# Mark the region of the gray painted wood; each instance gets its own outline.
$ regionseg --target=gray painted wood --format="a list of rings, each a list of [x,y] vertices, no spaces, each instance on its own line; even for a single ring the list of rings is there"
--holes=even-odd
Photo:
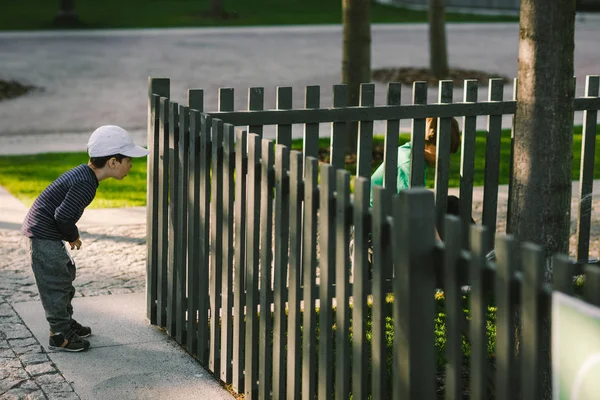
[[[557,290],[568,295],[573,295],[573,266],[570,264],[568,256],[563,254],[558,254],[553,256],[552,262],[553,274],[553,290]]]
[[[257,307],[259,299],[258,287],[259,281],[259,235],[260,231],[261,169],[260,161],[261,157],[261,147],[260,136],[251,133],[248,138],[248,162],[247,185],[247,220],[246,253],[246,315],[245,372],[245,396],[249,399],[258,399],[258,361],[259,357],[258,348],[258,322]]]
[[[394,378],[393,399],[432,399],[435,395],[435,369],[434,340],[434,318],[435,306],[434,302],[435,280],[433,272],[433,256],[435,244],[434,230],[435,222],[433,193],[424,189],[415,189],[411,191],[403,191],[394,198],[394,221],[400,221],[394,224],[392,239],[394,245],[394,268],[396,275],[394,282],[394,351],[393,374]],[[418,314],[411,311],[418,308]]]
[[[584,294],[585,301],[597,307],[600,306],[600,268],[596,265],[589,264],[584,266],[585,277]]]
[[[159,186],[157,182],[159,170],[159,148],[160,112],[160,97],[170,98],[170,79],[148,77],[148,116],[147,147],[150,152],[147,161],[147,213],[146,217],[147,227],[147,252],[146,273],[147,289],[146,293],[147,301],[147,317],[152,324],[157,324],[157,291],[158,257],[158,226],[159,212],[158,208]]]
[[[159,147],[158,190],[159,194],[158,201],[158,207],[159,217],[157,229],[158,235],[157,266],[158,264],[157,279],[157,325],[161,327],[166,327],[167,283],[168,241],[168,218],[169,214],[168,207],[169,189],[168,185],[169,157],[169,102],[168,98],[161,97],[160,102],[160,116]]]
[[[337,169],[343,169],[345,165],[345,159],[347,124],[346,122],[340,122],[334,118],[324,122],[332,122],[330,148],[330,164],[332,165]],[[339,107],[339,111],[343,110],[347,105],[348,97],[348,90],[346,85],[333,85],[333,104],[334,110]],[[352,120],[356,120],[356,114],[354,114]],[[311,110],[307,110],[305,111],[314,112]],[[317,123],[322,121],[313,121]]]
[[[188,195],[187,236],[188,240],[186,252],[187,250],[188,277],[187,281],[188,289],[188,296],[187,309],[188,313],[187,324],[187,349],[190,354],[195,354],[197,350],[198,309],[199,297],[198,273],[199,253],[198,248],[199,226],[198,222],[200,218],[199,210],[200,200],[200,177],[199,173],[200,143],[199,139],[200,129],[200,112],[194,109],[190,109],[189,142],[189,186]],[[189,104],[195,104],[191,100]]]
[[[516,107],[516,102],[511,100],[499,102],[481,102],[474,104],[455,103],[450,106],[442,104],[419,105],[377,106],[366,109],[359,107],[350,107],[311,109],[296,109],[287,111],[279,110],[220,112],[210,113],[214,117],[236,126],[317,123],[325,123],[338,122],[344,125],[346,121],[361,120],[377,120],[426,118],[430,116],[444,117],[481,115],[500,114],[514,114]],[[574,101],[574,110],[593,109],[600,109],[600,99],[580,99]],[[337,84],[334,88],[334,99],[337,91],[343,91],[347,89],[336,88]]]
[[[272,391],[274,400],[284,399],[286,395],[286,308],[287,289],[288,243],[290,233],[290,176],[289,178],[290,158],[288,147],[281,145],[277,145],[275,151],[275,214],[274,218],[275,238],[274,279],[273,285],[274,293],[273,347],[273,387]],[[290,352],[290,357],[294,357],[295,353]]]
[[[500,159],[500,151],[502,124],[502,115],[499,113],[490,113],[488,120],[486,145],[484,189],[482,219],[482,224],[487,227],[490,232],[496,232],[496,227],[497,210],[498,198],[499,167]],[[503,79],[490,79],[489,84],[489,101],[492,102],[496,101],[501,102],[503,98],[503,92],[504,84]],[[493,236],[489,236],[488,250],[493,248],[494,240]]]
[[[179,180],[179,165],[177,148],[179,140],[179,108],[178,103],[172,102],[169,105],[169,179],[168,184],[169,188],[168,217],[168,231],[167,294],[167,333],[175,339],[177,334],[176,317],[177,310],[175,296],[177,288],[177,277],[175,271],[177,267],[177,258],[175,234],[177,227],[177,218],[179,211],[179,198],[180,194],[177,189],[177,184]]]
[[[435,172],[435,195],[436,203],[435,207],[436,211],[436,224],[439,235],[443,239],[446,237],[444,231],[444,220],[446,215],[448,190],[448,183],[450,168],[451,125],[451,118],[439,118],[437,125],[437,143],[436,148],[437,158]],[[451,103],[453,94],[453,81],[439,81],[438,102],[444,104]]]
[[[521,363],[522,382],[526,382],[521,388],[523,399],[537,399],[542,397],[542,343],[541,333],[543,315],[539,300],[543,285],[545,260],[540,246],[527,243],[522,246],[521,256],[523,271],[523,283],[521,288],[522,310],[521,342],[519,346]]]
[[[277,110],[287,110],[292,109],[292,87],[277,87]],[[291,147],[292,141],[292,124],[281,124],[277,125],[276,136],[276,143]]]
[[[474,173],[474,165],[476,142],[476,117],[463,117],[463,128],[461,144],[460,179],[460,218],[464,227],[468,227],[471,221]],[[477,80],[464,80],[464,94],[463,101],[470,103],[477,103],[478,85]],[[462,233],[463,237],[462,247],[466,249],[470,249],[470,229],[463,229]]]
[[[200,112],[204,112],[204,91],[201,89],[188,89],[188,108],[191,110],[195,110]]]
[[[177,146],[178,157],[177,158],[178,179],[176,189],[178,193],[177,215],[177,219],[175,235],[175,258],[176,262],[175,266],[176,282],[175,302],[176,312],[175,318],[176,328],[176,341],[184,346],[186,339],[186,329],[187,297],[186,293],[187,287],[187,254],[186,250],[188,246],[187,237],[187,212],[189,177],[188,175],[189,149],[189,108],[184,106],[179,106],[179,138]]]
[[[511,210],[512,195],[513,187],[512,177],[514,176],[514,151],[515,129],[515,117],[513,114],[512,119],[510,147],[509,170],[508,196],[507,210]],[[514,77],[513,84],[513,100],[516,101],[517,97],[518,79]],[[506,218],[506,227],[511,226],[511,213],[507,213]]]
[[[245,328],[244,315],[245,301],[246,257],[246,210],[247,156],[247,131],[236,130],[236,159],[235,171],[236,175],[235,184],[235,248],[234,303],[233,348],[233,368],[232,383],[234,390],[238,393],[244,393],[245,333]]]
[[[426,116],[418,118],[413,118],[412,123],[411,146],[411,175],[410,177],[411,187],[423,187],[425,178],[423,165],[425,164],[424,155],[426,128]],[[427,82],[413,82],[413,105],[425,105],[427,102]]]
[[[271,344],[273,324],[271,310],[271,299],[273,264],[272,243],[273,223],[274,155],[274,143],[264,138],[261,143],[261,178],[260,225],[261,237],[260,242],[261,246],[260,257],[260,289],[259,293],[260,301],[259,336],[259,370],[258,375],[259,379],[258,392],[259,399],[265,399],[270,398],[272,387],[272,364],[273,348]]]
[[[220,376],[221,324],[221,313],[223,262],[223,184],[224,177],[223,172],[223,122],[217,118],[212,120],[212,138],[211,142],[212,158],[212,174],[210,178],[212,185],[211,192],[210,235],[210,279],[209,283],[210,309],[210,340],[208,369],[218,378]]]
[[[312,400],[316,393],[317,375],[316,348],[315,281],[317,256],[316,251],[317,216],[319,193],[317,184],[318,164],[318,159],[307,157],[304,182],[304,217],[302,246],[303,280],[303,289],[304,309],[303,313],[302,366],[302,392],[301,399]]]
[[[386,120],[386,130],[384,142],[384,175],[383,186],[386,188],[391,188],[392,192],[390,193],[395,193],[396,189],[398,154],[398,139],[400,127],[400,122],[398,119]],[[386,105],[401,105],[401,89],[402,85],[399,83],[389,83],[387,89],[387,94]]]
[[[223,219],[222,242],[223,253],[221,299],[221,356],[220,379],[228,383],[232,382],[233,325],[232,311],[233,301],[233,279],[234,257],[234,195],[235,185],[234,181],[235,165],[235,146],[234,142],[235,132],[235,126],[228,124],[224,124],[223,139]]]
[[[470,392],[473,399],[480,399],[484,400],[488,398],[487,391],[487,380],[488,366],[487,355],[486,316],[488,300],[487,294],[485,288],[485,275],[484,275],[486,248],[488,241],[489,232],[485,227],[472,224],[470,238],[471,257],[469,269],[469,277],[471,284],[470,302],[471,316],[471,320],[469,326],[469,336],[471,345],[470,366],[471,375],[470,380]]]
[[[299,399],[301,392],[301,376],[302,370],[301,357],[294,355],[300,355],[302,350],[301,345],[301,315],[300,311],[301,283],[302,278],[301,274],[302,212],[302,205],[304,196],[303,181],[303,155],[296,151],[290,151],[290,170],[289,174],[290,184],[290,234],[288,301],[288,322],[287,345],[288,352],[287,365],[286,395],[287,399]]]
[[[334,238],[335,232],[335,170],[332,165],[323,164],[320,169],[320,189],[319,193],[320,201],[319,245],[320,253],[319,265],[320,271],[320,305],[318,379],[318,397],[324,399],[333,397],[333,386],[334,372],[331,367],[333,359],[333,317],[332,302],[335,277],[335,261],[336,251]]]
[[[335,399],[348,399],[350,392],[350,345],[348,333],[350,326],[349,293],[349,285],[350,257],[348,244],[350,240],[350,226],[352,218],[352,207],[350,199],[350,173],[344,170],[336,170],[336,234],[335,238],[337,251],[336,258],[336,274],[335,278],[336,286],[335,298],[336,302],[336,362],[335,385]]]
[[[198,346],[197,353],[200,363],[206,367],[208,363],[209,318],[209,287],[210,223],[210,207],[211,185],[210,173],[211,157],[210,137],[212,126],[212,118],[205,114],[201,114],[200,119],[200,124],[201,130],[199,138],[200,151],[199,152],[199,174],[200,186],[199,225],[198,248],[199,253],[198,268],[198,282],[199,304],[198,308],[199,312],[197,338],[198,336]]]
[[[357,175],[366,178],[370,181],[370,177],[372,172],[372,159],[373,137],[373,120],[359,120],[359,128],[357,152]],[[360,87],[360,107],[370,107],[374,106],[375,87],[374,84],[368,83],[362,83]]]
[[[260,87],[254,87],[249,89],[248,94],[248,108],[249,112],[264,110],[264,88]],[[248,133],[258,134],[261,138],[263,133],[263,128],[262,123],[253,123],[252,122],[245,124],[240,124],[243,125],[248,125]],[[232,122],[226,119],[226,122],[232,123]],[[233,124],[237,126],[241,126],[235,123]],[[240,112],[237,110],[236,114]]]
[[[598,110],[585,110],[583,117],[582,142],[580,172],[579,199],[577,233],[578,242],[577,257],[578,261],[587,261],[589,257],[589,248],[591,221],[592,195],[593,187],[595,156],[596,134],[596,130],[598,115]],[[585,94],[588,97],[598,97],[600,80],[600,76],[587,76]]]
[[[458,280],[457,271],[457,264],[462,244],[461,220],[457,217],[448,215],[445,218],[445,230],[446,236],[444,252],[444,271],[445,283],[444,287],[446,319],[446,355],[448,362],[446,366],[445,389],[445,398],[448,400],[458,399],[462,398],[462,368],[463,362],[462,339],[460,322],[464,319],[462,303],[462,295],[461,286]]]
[[[373,188],[373,209],[372,213],[373,251],[372,278],[372,372],[372,396],[373,400],[387,399],[390,387],[391,377],[387,371],[386,324],[386,317],[391,316],[387,314],[385,279],[392,276],[392,265],[391,250],[392,246],[390,231],[387,219],[391,209],[391,191],[377,186]]]
[[[495,295],[497,308],[496,317],[496,399],[501,400],[511,400],[517,397],[516,388],[516,378],[515,373],[518,369],[515,359],[515,321],[517,308],[510,294],[515,291],[514,278],[517,268],[517,246],[513,237],[501,235],[496,239],[496,254]]]
[[[303,150],[304,157],[311,157],[318,158],[319,123],[304,123]],[[307,86],[305,90],[305,109],[318,109],[320,106],[320,86]]]
[[[366,331],[367,309],[367,289],[365,283],[369,280],[367,251],[368,245],[368,235],[370,231],[369,220],[370,185],[369,179],[362,177],[356,177],[354,184],[354,244],[353,277],[352,295],[353,299],[352,320],[352,397],[359,399],[367,399],[369,389],[367,385],[368,361]]]

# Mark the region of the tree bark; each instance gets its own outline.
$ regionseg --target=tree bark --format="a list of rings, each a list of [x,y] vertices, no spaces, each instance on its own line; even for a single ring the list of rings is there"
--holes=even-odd
[[[550,283],[552,276],[550,256],[557,252],[568,253],[570,222],[572,148],[574,80],[574,40],[575,2],[571,0],[521,0],[517,96],[513,150],[512,182],[507,231],[517,237],[519,241],[530,241],[543,247],[547,257],[545,279]],[[541,337],[544,360],[541,366],[542,387],[543,399],[551,398],[550,328],[549,317],[544,324]]]
[[[342,71],[342,82],[348,85],[348,106],[354,106],[359,105],[360,85],[371,81],[371,39],[370,16],[370,0],[342,0],[343,16],[343,48]],[[350,126],[346,143],[347,153],[355,154],[357,150],[358,128],[358,123],[352,123],[347,125]]]
[[[224,10],[223,1],[221,0],[211,0],[211,13],[214,17],[221,18],[224,14]]]
[[[56,16],[55,15],[54,23],[59,26],[70,26],[74,25],[79,24],[79,19],[75,11],[75,7],[74,0],[59,0],[59,9]]]
[[[445,24],[445,15],[444,0],[429,0],[429,9],[428,13],[429,27],[430,68],[433,75],[439,79],[443,79],[447,77],[449,72],[447,50],[447,46]]]

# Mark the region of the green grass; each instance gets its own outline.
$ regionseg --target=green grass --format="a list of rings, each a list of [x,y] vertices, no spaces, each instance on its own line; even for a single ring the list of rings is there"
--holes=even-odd
[[[0,156],[0,186],[4,187],[29,207],[41,191],[62,173],[82,163],[87,163],[87,153],[51,153],[45,154],[22,156]],[[136,206],[143,206],[146,202],[146,159],[134,159],[134,166],[129,175],[122,181],[117,181],[110,179],[101,182],[96,198],[90,207],[96,208]],[[478,132],[476,140],[474,186],[480,186],[484,185],[485,162],[485,136],[484,132]],[[507,184],[509,179],[510,131],[506,130],[502,133],[501,156],[499,179],[500,184]],[[574,129],[572,179],[578,180],[579,176],[581,145],[581,126]],[[458,187],[460,182],[460,152],[451,157],[451,173],[449,181],[449,187]],[[428,187],[432,187],[435,175],[434,170],[430,169],[427,175]],[[327,150],[329,146],[329,138],[320,138],[320,147]],[[600,178],[600,162],[596,162],[594,168],[594,178]],[[383,136],[374,136],[374,145],[383,146]],[[292,148],[299,151],[302,147],[302,140],[294,140]],[[600,125],[597,129],[596,149],[600,149]],[[410,137],[406,134],[401,134],[399,143],[405,143]],[[356,164],[347,164],[346,168],[351,172],[355,172]],[[376,161],[371,168],[375,170],[379,165]],[[596,159],[600,158],[599,154]]]
[[[83,25],[79,28],[133,28],[223,26],[316,24],[334,24],[341,23],[341,0],[224,0],[225,11],[233,16],[226,19],[214,19],[207,16],[209,1],[187,0],[105,0],[101,1],[87,0],[76,0],[75,4],[76,10]],[[55,28],[51,23],[57,12],[59,2],[43,0],[26,0],[12,1],[3,1],[0,17],[0,30],[30,30]],[[371,22],[382,23],[427,22],[427,12],[398,8],[372,3]],[[517,17],[474,15],[447,13],[446,21],[467,22],[480,22],[517,21]]]

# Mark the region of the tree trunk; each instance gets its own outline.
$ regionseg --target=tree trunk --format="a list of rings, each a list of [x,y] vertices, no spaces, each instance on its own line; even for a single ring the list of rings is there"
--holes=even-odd
[[[570,226],[573,109],[574,39],[575,5],[574,0],[521,0],[517,98],[515,121],[512,186],[510,196],[509,216],[507,230],[521,241],[530,241],[542,246],[547,256],[545,276],[547,282],[551,281],[552,273],[549,260],[551,255],[557,252],[568,253]],[[544,359],[541,366],[543,398],[551,398],[550,349],[550,327],[548,319],[544,326],[542,338]]]
[[[54,23],[59,26],[72,26],[78,24],[80,22],[75,10],[74,0],[59,0],[59,9],[56,16],[55,15]]]
[[[428,14],[429,24],[429,39],[430,61],[430,67],[431,71],[436,78],[441,79],[447,78],[449,69],[448,64],[447,48],[445,24],[445,19],[444,0],[429,0],[429,10]]]
[[[348,106],[354,106],[359,105],[360,84],[370,82],[371,80],[371,40],[370,17],[370,0],[342,0],[343,12],[343,49],[342,72],[342,82],[348,85]],[[358,123],[348,124],[349,128],[348,136],[346,141],[347,153],[355,154],[357,150],[358,128]]]

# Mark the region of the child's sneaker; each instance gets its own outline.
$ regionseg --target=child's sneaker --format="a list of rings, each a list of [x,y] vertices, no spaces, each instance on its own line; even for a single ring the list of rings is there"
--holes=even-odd
[[[74,352],[85,351],[90,347],[90,343],[86,340],[81,338],[71,329],[66,335],[60,334],[51,334],[49,341],[49,349],[54,350],[58,350]]]
[[[73,319],[71,319],[70,324],[71,329],[81,338],[85,338],[90,336],[91,334],[91,328],[86,326],[83,326]]]

